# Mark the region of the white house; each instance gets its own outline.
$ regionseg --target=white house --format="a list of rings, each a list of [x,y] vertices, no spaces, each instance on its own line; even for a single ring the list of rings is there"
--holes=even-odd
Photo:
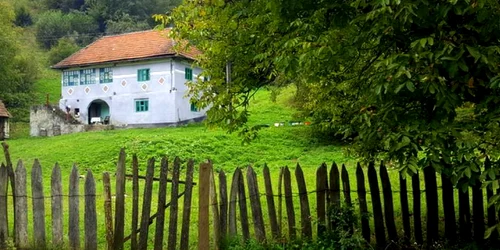
[[[114,125],[135,126],[143,127],[171,125],[205,118],[205,112],[196,108],[186,96],[187,90],[186,81],[195,80],[201,69],[192,67],[192,62],[200,52],[193,48],[177,54],[173,49],[175,42],[169,36],[170,28],[163,31],[151,30],[103,37],[60,62],[51,68],[62,70],[62,78],[61,82],[62,96],[59,104],[61,109],[67,110],[84,124],[99,123],[109,123]]]

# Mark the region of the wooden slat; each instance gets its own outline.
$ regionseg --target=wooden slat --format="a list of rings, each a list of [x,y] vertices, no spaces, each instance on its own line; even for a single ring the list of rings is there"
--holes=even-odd
[[[327,168],[325,162],[316,170],[316,191],[317,189],[316,198],[316,205],[317,203],[316,210],[318,219],[317,228],[317,232],[318,236],[322,236],[326,231],[326,198],[328,186],[328,179]]]
[[[247,171],[247,180],[249,193],[250,203],[252,214],[253,221],[255,234],[257,241],[263,242],[266,238],[266,236],[261,206],[260,197],[256,176],[256,174],[251,166],[248,166]]]
[[[84,216],[85,222],[85,250],[97,250],[97,224],[96,201],[96,194],[95,181],[91,170],[88,170],[85,179],[85,212]]]
[[[401,212],[402,216],[403,226],[404,236],[403,241],[407,246],[410,242],[411,238],[411,233],[410,216],[409,209],[407,184],[407,180],[403,177],[403,173],[399,172],[400,193]]]
[[[16,185],[15,181],[15,177],[13,168],[13,164],[10,156],[9,147],[7,143],[6,142],[2,142],[2,146],[4,150],[4,156],[6,161],[6,165],[8,173],[9,180],[11,188],[12,199],[12,203],[15,204],[16,202],[17,197],[15,195]],[[13,234],[11,237],[15,239],[16,237],[16,223],[14,222]],[[14,209],[12,212],[13,218],[16,218],[16,213],[18,212]]]
[[[272,183],[269,169],[266,163],[264,166],[263,172],[265,185],[266,193],[266,197],[268,212],[270,222],[271,230],[273,237],[273,238],[277,239],[280,235],[280,230],[278,226],[275,203],[274,204],[274,199],[272,187]]]
[[[209,211],[210,201],[209,197],[210,193],[210,185],[211,165],[209,162],[200,164],[199,172],[198,201],[199,199],[198,224],[198,249],[203,250],[210,249],[209,216]]]
[[[331,167],[329,176],[330,180],[329,179],[330,186],[330,199],[332,203],[333,207],[340,208],[340,179],[339,172],[337,164],[334,161]]]
[[[301,219],[302,235],[303,239],[312,239],[312,234],[311,215],[310,210],[307,190],[303,172],[299,164],[298,163],[295,172],[297,182],[299,194],[301,213]]]
[[[229,213],[228,214],[228,226],[229,226],[228,230],[230,235],[235,236],[237,233],[237,224],[236,209],[238,198],[238,194],[239,174],[238,176],[239,171],[235,170],[233,174],[230,193]]]
[[[146,174],[146,180],[144,188],[143,200],[141,220],[140,227],[140,232],[138,246],[138,250],[146,250],[148,246],[149,222],[150,212],[151,208],[152,190],[154,172],[155,164],[155,159],[151,158],[148,163]]]
[[[52,244],[55,246],[61,246],[63,243],[63,215],[62,194],[63,196],[62,189],[62,182],[61,171],[59,166],[56,162],[56,164],[52,171],[51,180],[51,191],[52,199],[51,197],[52,225]]]
[[[167,185],[168,163],[167,158],[162,158],[161,162],[160,179],[158,195],[157,213],[156,226],[154,246],[154,249],[158,250],[163,249],[164,228],[165,218],[165,209],[164,204],[166,204]],[[134,233],[131,235],[135,235]]]
[[[471,239],[471,231],[472,227],[471,222],[471,215],[469,197],[469,191],[467,187],[464,191],[459,185],[459,210],[459,227],[460,239],[464,241]]]
[[[485,226],[485,220],[484,213],[485,215],[484,206],[484,194],[481,185],[480,181],[476,181],[472,188],[472,203],[473,207],[472,208],[473,212],[472,216],[473,220],[474,240],[478,245],[482,245],[484,240]],[[479,179],[480,173],[475,173]]]
[[[392,189],[390,181],[388,174],[387,169],[383,163],[381,163],[380,168],[380,177],[382,185],[384,198],[384,215],[388,234],[390,241],[397,241],[398,237],[394,217],[394,206],[393,202]]]
[[[294,239],[296,238],[296,231],[295,214],[293,202],[291,183],[291,179],[290,172],[288,168],[289,167],[285,167],[283,172],[285,200],[287,214],[288,224],[289,238],[293,240]]]
[[[374,216],[375,232],[377,246],[382,247],[386,247],[386,241],[384,223],[384,217],[382,211],[380,192],[378,184],[377,174],[373,162],[370,162],[368,169],[368,178],[372,200],[373,218]]]
[[[371,235],[370,231],[369,220],[369,215],[367,206],[366,195],[365,179],[363,171],[361,166],[359,163],[357,164],[356,173],[357,193],[359,201],[360,207],[360,212],[362,232],[363,238],[368,242],[370,242]]]
[[[15,196],[17,196],[15,203],[15,207],[16,213],[14,218],[16,231],[15,236],[15,240],[16,246],[20,249],[25,249],[29,247],[27,224],[28,219],[27,210],[27,200],[26,183],[27,185],[26,176],[26,170],[21,160],[19,160],[16,168],[15,175],[15,183],[16,187],[15,192]]]
[[[438,211],[438,198],[436,176],[435,171],[432,166],[424,167],[425,191],[426,195],[427,213],[427,236],[426,240],[429,245],[434,242],[438,239],[439,235],[438,228],[439,222]]]
[[[249,227],[248,216],[246,198],[245,190],[245,186],[243,176],[241,169],[237,168],[239,178],[238,179],[238,201],[240,213],[240,218],[242,231],[244,239],[247,240],[250,238]]]
[[[121,148],[117,164],[116,176],[115,201],[115,216],[114,220],[115,224],[114,232],[113,247],[114,250],[122,250],[123,248],[125,212],[125,186],[126,182],[125,177],[125,162],[126,158],[125,149]]]
[[[220,234],[222,238],[226,238],[227,237],[228,205],[227,184],[227,179],[225,173],[221,170],[218,175],[219,179],[219,186],[220,200],[219,198],[220,203],[219,207],[220,217]]]
[[[421,219],[421,200],[420,183],[419,174],[418,172],[412,175],[412,186],[413,208],[414,228],[414,232],[415,240],[418,244],[422,244],[423,242],[422,232]]]
[[[8,218],[7,203],[8,181],[8,170],[6,166],[2,163],[0,166],[0,245],[3,245],[7,240],[9,236],[8,229]]]
[[[283,179],[284,169],[285,168],[281,167],[279,172],[278,187],[278,213],[279,221],[280,237],[282,236],[283,224],[283,213],[282,209],[283,195],[282,189],[283,187]]]
[[[72,171],[70,176],[69,197],[69,226],[68,231],[69,245],[71,249],[80,249],[80,234],[79,219],[80,215],[79,210],[79,201],[80,197],[79,186],[79,175],[78,170],[76,165],[73,165]]]
[[[132,191],[133,195],[132,200],[132,232],[134,232],[138,231],[139,215],[139,180],[138,159],[136,154],[134,154],[132,158]],[[131,248],[132,250],[136,250],[138,246],[137,238],[137,234],[136,233],[132,233],[131,236]]]
[[[104,203],[105,219],[106,235],[107,249],[109,250],[113,250],[113,245],[114,247],[113,240],[113,227],[112,206],[111,195],[110,176],[108,172],[104,172],[103,174],[104,196],[105,201]]]
[[[186,176],[185,185],[184,203],[183,208],[183,216],[181,234],[180,250],[187,250],[189,247],[189,237],[190,231],[189,233],[191,223],[190,219],[191,211],[192,195],[193,183],[194,163],[192,159],[188,160]]]
[[[174,161],[172,180],[172,188],[170,202],[170,211],[169,226],[168,245],[168,249],[172,250],[176,249],[177,233],[178,209],[178,199],[179,187],[180,165],[180,160],[177,156]]]
[[[38,247],[43,249],[46,245],[45,222],[45,208],[43,188],[42,172],[40,164],[37,158],[34,163],[31,174],[32,203],[33,205],[33,223],[34,241],[34,245]]]
[[[347,205],[350,207],[352,206],[351,193],[350,186],[350,182],[347,170],[344,164],[342,164],[341,177],[343,189],[344,198]]]
[[[453,185],[452,182],[443,170],[441,174],[442,194],[443,209],[444,215],[445,231],[445,235],[446,239],[450,242],[456,242],[457,235],[456,234],[457,229],[456,226],[454,195]]]

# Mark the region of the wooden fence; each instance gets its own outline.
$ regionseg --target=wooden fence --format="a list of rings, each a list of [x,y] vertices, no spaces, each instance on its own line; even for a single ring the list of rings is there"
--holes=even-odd
[[[498,222],[498,216],[492,206],[488,208],[485,216],[486,200],[493,196],[493,192],[489,189],[484,193],[480,183],[473,184],[471,196],[468,189],[460,191],[456,189],[445,175],[441,175],[441,186],[437,185],[437,175],[433,167],[424,168],[423,173],[425,190],[421,189],[420,172],[405,179],[400,173],[398,183],[391,183],[387,169],[382,163],[378,169],[372,162],[365,170],[358,164],[356,168],[356,183],[350,184],[348,171],[343,164],[340,169],[334,162],[329,171],[324,163],[317,169],[315,190],[307,190],[303,170],[298,164],[295,170],[295,189],[298,193],[292,192],[292,179],[289,167],[281,168],[277,185],[273,185],[268,166],[263,167],[264,189],[258,187],[257,175],[252,167],[246,167],[246,176],[240,167],[236,169],[228,187],[226,173],[220,171],[218,175],[219,190],[216,188],[214,175],[211,164],[200,165],[199,185],[199,249],[209,249],[209,209],[212,215],[215,248],[227,236],[233,237],[238,235],[244,239],[252,238],[259,241],[286,241],[300,237],[305,240],[314,238],[338,226],[329,216],[329,210],[350,207],[358,212],[359,221],[348,227],[351,232],[355,229],[360,231],[363,238],[368,242],[382,248],[400,246],[409,246],[415,242],[419,245],[430,245],[439,240],[445,240],[451,243],[474,241],[479,244],[484,243],[485,228]],[[311,211],[309,203],[310,199],[316,199],[315,211]],[[395,212],[394,197],[399,196],[400,205]],[[455,193],[458,193],[458,212],[455,203]],[[491,163],[487,159],[484,167],[489,168]],[[412,197],[414,206],[410,209],[409,202]],[[265,206],[261,202],[261,196],[265,196]],[[493,234],[490,240],[497,240],[497,235]],[[273,187],[278,186],[277,196]],[[248,206],[251,213],[251,224],[249,217]],[[408,187],[408,182],[411,183],[412,191]],[[283,198],[285,211],[282,211]],[[441,204],[438,200],[441,192]],[[249,232],[253,225],[253,234]],[[422,210],[427,215],[422,217]],[[313,224],[317,225],[313,231]]]
[[[103,194],[97,194],[94,176],[90,170],[82,177],[75,165],[71,171],[67,193],[63,193],[61,168],[56,164],[51,173],[50,196],[46,196],[40,163],[35,159],[28,181],[26,166],[20,160],[14,171],[8,152],[8,147],[3,143],[7,165],[0,165],[0,244],[11,238],[19,249],[54,247],[61,246],[73,249],[98,249],[98,220],[104,220],[106,239],[108,249],[124,249],[124,243],[130,244],[130,249],[163,249],[165,245],[170,249],[188,249],[194,241],[200,249],[219,248],[226,236],[270,242],[277,240],[285,242],[299,238],[306,240],[313,239],[337,226],[330,216],[332,210],[344,209],[344,204],[358,212],[359,223],[354,223],[346,228],[351,232],[359,230],[366,241],[383,248],[391,244],[431,243],[443,237],[452,243],[459,237],[462,241],[473,240],[482,244],[485,228],[498,222],[498,215],[493,208],[485,208],[485,200],[493,196],[493,191],[482,189],[479,182],[464,192],[456,190],[448,178],[442,174],[438,187],[437,174],[431,166],[423,169],[425,189],[421,189],[420,173],[406,179],[399,175],[398,183],[390,180],[387,169],[383,164],[377,169],[373,163],[363,169],[358,163],[355,177],[356,183],[350,183],[348,171],[344,165],[340,168],[334,163],[329,170],[324,163],[316,170],[315,188],[309,191],[302,169],[298,164],[295,170],[295,183],[289,168],[280,168],[279,178],[273,179],[267,165],[259,175],[251,166],[245,169],[237,168],[231,176],[222,171],[215,175],[211,162],[200,163],[198,183],[193,182],[194,163],[191,159],[185,166],[185,181],[181,180],[181,161],[176,157],[171,168],[166,158],[161,160],[159,168],[155,168],[155,159],[148,160],[145,176],[139,175],[138,157],[132,156],[131,174],[127,174],[125,150],[120,151],[115,175],[102,174]],[[126,181],[132,181],[132,209],[126,211]],[[96,198],[103,199],[104,218],[98,218]],[[189,237],[191,224],[198,228],[198,238]],[[192,207],[194,185],[198,186],[198,198]],[[158,182],[157,197],[153,197],[153,182]],[[191,219],[192,209],[198,209],[198,218]],[[398,195],[400,203],[397,209],[393,202]],[[116,180],[113,197],[111,178]],[[47,228],[49,228],[51,242],[47,242]],[[84,181],[84,191],[80,191],[80,181]],[[455,194],[458,194],[458,209],[455,205]],[[486,160],[484,168],[490,168],[490,162]],[[50,214],[45,206],[49,203],[50,199]],[[155,177],[155,170],[159,170],[159,177]],[[9,227],[9,218],[14,219]],[[33,230],[28,234],[30,224]],[[67,209],[63,201],[68,201]],[[263,181],[258,180],[262,174]]]
[[[49,246],[73,249],[80,249],[83,243],[84,249],[98,249],[98,217],[96,209],[96,197],[103,197],[107,245],[107,249],[124,249],[124,243],[130,241],[130,249],[152,249],[149,239],[150,226],[155,222],[154,241],[154,249],[163,249],[168,242],[168,249],[189,249],[189,228],[191,224],[191,206],[193,186],[197,184],[193,180],[194,164],[192,160],[187,163],[185,181],[180,180],[181,164],[178,157],[173,162],[173,169],[169,170],[168,162],[164,157],[161,161],[159,178],[154,178],[155,164],[155,159],[148,160],[146,176],[140,176],[137,157],[133,155],[132,164],[132,174],[126,174],[125,151],[121,150],[117,164],[115,193],[114,197],[115,203],[112,207],[111,177],[109,173],[104,173],[102,179],[104,187],[104,194],[96,194],[95,180],[92,171],[88,170],[85,176],[80,176],[76,164],[72,169],[69,179],[68,194],[63,194],[61,168],[56,164],[51,173],[50,197],[45,194],[42,167],[37,159],[31,169],[31,182],[27,183],[27,171],[23,162],[19,161],[14,171],[8,151],[8,146],[4,143],[4,150],[8,166],[2,163],[0,167],[0,249],[4,249],[10,238],[18,249],[45,249]],[[126,178],[132,179],[132,202],[131,225],[125,225],[125,221],[130,218],[130,214],[125,214]],[[155,181],[159,182],[156,214],[151,215],[153,187]],[[168,208],[170,213],[168,225],[168,240],[164,243],[165,215]],[[179,198],[183,197],[181,228],[178,227],[179,205]],[[81,198],[84,198],[83,219],[83,236],[80,232],[81,228]],[[46,215],[46,200],[50,200],[51,209],[49,222]],[[47,242],[47,236],[46,227],[51,229],[51,242]],[[85,182],[83,195],[79,190],[81,178]],[[169,202],[167,202],[167,183],[171,184]],[[140,180],[144,180],[143,193],[140,193]],[[13,216],[14,224],[9,227],[9,215]],[[67,216],[68,222],[67,227],[63,227],[63,221]],[[69,200],[67,209],[63,204],[63,199]],[[168,179],[167,171],[172,171],[172,178]],[[29,199],[32,208],[30,216],[28,208]],[[28,224],[32,224],[32,231],[28,234],[29,228]],[[140,210],[139,205],[140,200],[144,201]],[[179,241],[176,237],[181,229]],[[126,235],[126,228],[132,229]],[[26,192],[31,185],[31,193]],[[63,231],[67,228],[66,237]],[[10,196],[13,201],[8,202]],[[8,207],[11,202],[13,208]],[[45,225],[51,223],[50,227]]]

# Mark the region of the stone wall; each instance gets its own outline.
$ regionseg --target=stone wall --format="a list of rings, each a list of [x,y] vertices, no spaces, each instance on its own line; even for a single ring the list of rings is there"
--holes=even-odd
[[[87,131],[87,126],[79,123],[72,117],[67,122],[65,113],[57,107],[48,106],[33,106],[30,111],[30,135],[33,136],[57,136],[57,135],[74,133]]]

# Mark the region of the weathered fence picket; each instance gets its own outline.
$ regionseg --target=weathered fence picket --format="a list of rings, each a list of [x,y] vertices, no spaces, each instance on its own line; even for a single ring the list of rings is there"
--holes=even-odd
[[[210,181],[210,197],[211,209],[213,217],[214,235],[213,240],[214,238],[214,249],[218,250],[220,246],[221,242],[220,227],[220,221],[219,210],[217,194],[217,190],[215,182],[215,175],[213,169],[214,168],[211,168]]]
[[[54,246],[58,246],[62,245],[63,241],[63,211],[62,194],[63,196],[62,190],[61,171],[59,166],[57,162],[52,171],[51,180],[51,201],[52,223],[52,243]]]
[[[151,158],[148,162],[146,176],[146,180],[144,190],[143,199],[142,212],[140,226],[140,232],[138,246],[138,250],[146,250],[148,245],[149,221],[151,207],[152,191],[154,173],[155,163],[155,159]],[[136,232],[132,232],[133,235]]]
[[[73,165],[72,171],[70,176],[69,197],[69,226],[68,230],[69,245],[71,249],[80,249],[80,231],[79,222],[80,218],[79,213],[79,202],[80,198],[79,185],[79,181],[80,177],[76,165]]]
[[[316,199],[316,210],[318,221],[317,230],[317,234],[320,235],[324,234],[326,231],[326,197],[328,188],[327,169],[326,164],[323,163],[316,171],[316,188],[317,192]]]
[[[464,189],[459,190],[459,226],[460,238],[463,240],[469,240],[471,236],[471,216],[469,198],[469,191],[467,187],[464,191]]]
[[[116,191],[115,200],[115,216],[114,220],[115,224],[114,232],[113,247],[114,250],[122,250],[124,242],[123,240],[124,236],[124,228],[125,206],[125,186],[126,182],[125,175],[125,163],[126,157],[125,150],[122,148],[120,152],[117,164],[116,177],[116,184],[115,193]]]
[[[456,222],[454,205],[454,194],[453,185],[446,173],[442,173],[441,175],[442,195],[442,199],[444,215],[445,231],[445,236],[448,241],[452,242],[456,242]]]
[[[387,169],[383,163],[381,163],[379,171],[381,181],[382,185],[384,200],[384,214],[388,235],[390,240],[395,242],[398,238],[394,217],[394,206],[393,202],[392,189],[388,174]]]
[[[370,241],[371,233],[370,234],[369,219],[369,215],[367,206],[365,180],[363,171],[361,166],[358,162],[356,172],[357,187],[357,191],[359,202],[360,208],[361,226],[363,238],[368,242]]]
[[[437,189],[436,174],[434,168],[431,166],[424,168],[425,192],[426,196],[427,212],[427,236],[426,241],[430,244],[436,241],[439,237],[438,232],[438,225],[439,221],[438,212],[438,198]]]
[[[250,203],[251,208],[255,234],[258,241],[262,242],[266,240],[265,226],[264,224],[261,205],[260,199],[260,195],[256,178],[256,174],[251,166],[247,167],[247,180],[249,193]]]
[[[288,168],[289,167],[285,167],[283,173],[284,181],[284,185],[285,201],[287,214],[289,235],[290,239],[295,239],[296,237],[296,231],[295,214],[293,202],[291,183],[291,179],[290,172]]]
[[[95,181],[91,170],[88,170],[85,179],[85,191],[84,189],[85,197],[85,209],[84,218],[85,224],[84,222],[85,234],[85,250],[97,250],[97,223],[96,200],[96,194]]]
[[[6,166],[2,163],[0,167],[0,222],[1,220],[0,227],[0,243],[4,242],[8,239],[9,235],[8,230],[8,220],[7,203],[8,181],[8,170]]]
[[[220,202],[219,206],[220,220],[220,230],[221,238],[226,238],[227,236],[227,220],[228,216],[227,214],[228,206],[227,201],[228,203],[227,190],[227,180],[224,171],[220,171],[218,176],[219,178],[219,190],[220,196],[219,200]]]
[[[138,159],[136,154],[134,154],[132,158],[132,190],[133,194],[132,201],[132,222],[131,231],[135,233],[138,229],[139,217],[139,186]],[[133,233],[131,235],[131,248],[132,250],[136,250],[138,246],[137,238],[137,234]]]
[[[212,171],[210,163],[201,163],[199,170],[199,187],[198,198],[199,202],[198,221],[198,249],[210,249],[209,209],[210,205],[210,197],[209,199],[210,191],[210,176]]]
[[[230,235],[236,235],[237,233],[237,225],[236,208],[238,200],[238,190],[239,180],[238,169],[236,169],[233,174],[230,193],[229,213],[228,214],[228,227],[229,225],[228,231]]]
[[[237,172],[238,178],[238,201],[240,213],[240,218],[242,231],[244,239],[246,240],[250,238],[248,216],[246,198],[245,190],[245,186],[242,172],[240,168],[237,168],[238,174]]]
[[[268,212],[270,223],[273,238],[277,239],[281,234],[280,232],[280,228],[278,227],[278,223],[276,213],[276,208],[275,206],[271,180],[269,168],[268,167],[266,163],[264,166],[263,172],[265,185],[266,193],[266,199],[268,207]]]
[[[384,217],[382,212],[382,208],[380,194],[377,177],[376,171],[373,163],[370,163],[368,169],[368,178],[370,190],[372,201],[373,214],[375,227],[375,233],[376,241],[378,246],[383,247],[386,245],[386,240],[384,224]]]
[[[160,165],[161,165],[160,169],[160,173],[158,197],[157,210],[157,217],[155,234],[154,249],[159,250],[163,249],[164,228],[165,218],[165,209],[164,204],[166,204],[167,185],[168,163],[167,158],[162,158]]]
[[[169,226],[168,245],[168,249],[172,250],[176,249],[177,233],[178,209],[178,197],[179,191],[178,184],[179,186],[180,168],[180,160],[177,156],[174,161],[172,180],[172,188],[170,202],[170,211]]]
[[[485,220],[484,213],[485,213],[484,209],[484,205],[483,196],[484,198],[483,190],[480,183],[476,181],[476,182],[472,187],[472,200],[473,208],[472,206],[473,214],[472,212],[474,236],[474,240],[478,245],[482,244],[484,237],[485,228],[484,227],[484,218]],[[479,177],[480,175],[480,171],[479,173],[474,173]]]
[[[33,222],[34,242],[35,246],[43,248],[46,246],[45,221],[45,207],[43,189],[42,171],[41,166],[37,158],[34,163],[31,174],[32,202],[33,206]]]
[[[187,166],[185,185],[185,189],[183,209],[183,217],[182,224],[181,235],[180,250],[187,250],[189,246],[189,231],[191,222],[190,221],[192,197],[193,182],[194,164],[193,160],[189,160]]]
[[[422,244],[423,242],[421,218],[421,201],[420,184],[419,173],[418,171],[412,175],[412,188],[413,204],[414,232],[415,240],[418,244]]]
[[[303,172],[299,164],[298,163],[295,172],[296,180],[299,194],[301,215],[301,226],[302,230],[301,234],[303,238],[307,240],[312,238],[312,234],[311,215],[309,206],[309,202],[307,190]]]
[[[104,201],[105,219],[106,235],[107,249],[109,250],[113,250],[113,234],[114,236],[113,229],[113,225],[112,208],[110,178],[110,176],[108,172],[103,173],[104,196]]]
[[[14,204],[16,213],[14,218],[16,231],[15,236],[15,244],[19,249],[23,249],[28,248],[29,244],[28,237],[28,221],[27,208],[28,210],[27,201],[27,197],[26,186],[27,182],[26,177],[26,169],[23,164],[23,162],[19,159],[15,172],[15,180],[16,188],[14,194],[17,198]]]
[[[404,236],[403,240],[405,244],[409,244],[411,238],[410,217],[408,199],[407,181],[403,175],[403,173],[399,173],[400,191],[400,196],[401,210],[403,225]]]

